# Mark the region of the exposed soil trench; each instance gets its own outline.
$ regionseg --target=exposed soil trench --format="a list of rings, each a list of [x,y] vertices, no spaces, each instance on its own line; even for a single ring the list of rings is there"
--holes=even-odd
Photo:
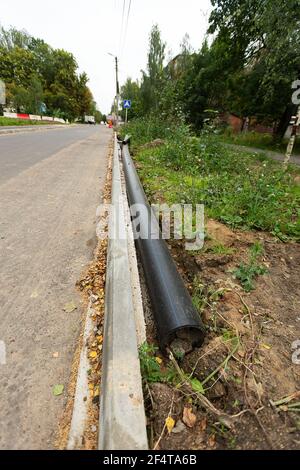
[[[181,370],[202,382],[212,374],[212,378],[205,382],[205,396],[216,409],[227,416],[236,416],[228,427],[204,406],[195,394],[183,386],[177,387],[170,383],[148,383],[145,389],[145,396],[150,446],[157,449],[295,449],[300,448],[300,417],[299,413],[300,389],[300,355],[292,351],[293,343],[300,338],[300,254],[299,243],[283,243],[264,233],[234,231],[210,219],[207,223],[207,237],[204,249],[197,253],[185,251],[183,241],[170,241],[171,252],[186,285],[198,306],[207,329],[207,335],[203,346],[177,362]],[[255,289],[249,293],[245,292],[237,280],[233,278],[232,270],[242,262],[247,262],[250,247],[259,240],[265,250],[261,260],[268,272],[255,280]],[[144,290],[148,343],[155,343],[155,329],[149,307],[149,300]],[[168,416],[172,417],[175,423],[171,433],[167,431],[165,424]],[[167,369],[168,359],[161,356],[163,360],[161,367]],[[287,397],[284,403],[275,405],[282,397]],[[221,244],[222,248],[219,253],[215,248]]]

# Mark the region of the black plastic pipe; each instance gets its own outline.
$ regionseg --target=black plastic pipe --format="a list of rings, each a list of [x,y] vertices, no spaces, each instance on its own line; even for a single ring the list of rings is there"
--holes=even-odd
[[[123,143],[122,148],[123,163],[128,197],[132,218],[137,217],[136,210],[131,207],[138,204],[145,207],[138,215],[139,233],[136,242],[143,268],[152,305],[160,346],[164,352],[168,346],[172,348],[172,344],[176,338],[190,344],[191,349],[202,344],[205,334],[205,328],[179,273],[170,253],[167,245],[161,234],[158,222],[148,202],[129,152],[128,145]]]

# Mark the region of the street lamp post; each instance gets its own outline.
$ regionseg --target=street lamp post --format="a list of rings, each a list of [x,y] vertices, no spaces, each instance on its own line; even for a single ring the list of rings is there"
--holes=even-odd
[[[115,107],[115,114],[117,123],[118,125],[118,120],[119,102],[119,97],[120,91],[119,87],[118,68],[118,57],[113,55],[113,54],[108,52],[108,55],[114,57],[115,61],[116,80],[116,88]]]

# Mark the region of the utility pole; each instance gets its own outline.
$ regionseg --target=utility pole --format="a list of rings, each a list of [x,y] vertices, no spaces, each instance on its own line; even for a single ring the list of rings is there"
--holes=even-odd
[[[115,105],[115,109],[116,123],[118,126],[118,120],[119,104],[119,100],[120,90],[119,86],[118,67],[118,57],[109,52],[108,51],[108,55],[114,57],[115,61],[116,82],[116,90]]]
[[[117,124],[118,126],[118,121],[119,103],[119,96],[120,92],[119,87],[118,68],[118,58],[116,55],[115,59],[116,73],[116,108],[116,113]]]

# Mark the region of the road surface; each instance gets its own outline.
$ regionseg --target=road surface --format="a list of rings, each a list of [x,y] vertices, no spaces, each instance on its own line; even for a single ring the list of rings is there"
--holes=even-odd
[[[66,394],[73,356],[80,330],[82,306],[74,285],[91,258],[96,242],[95,229],[96,209],[99,204],[101,192],[105,181],[108,145],[112,135],[111,131],[104,127],[92,127],[79,126],[71,128],[0,136],[0,348],[0,449],[53,449],[56,431],[66,400]],[[54,397],[52,389],[57,384],[63,384],[66,390],[62,396]],[[78,308],[71,313],[66,313],[63,308],[72,301]],[[3,354],[4,346],[6,350],[6,365]]]

